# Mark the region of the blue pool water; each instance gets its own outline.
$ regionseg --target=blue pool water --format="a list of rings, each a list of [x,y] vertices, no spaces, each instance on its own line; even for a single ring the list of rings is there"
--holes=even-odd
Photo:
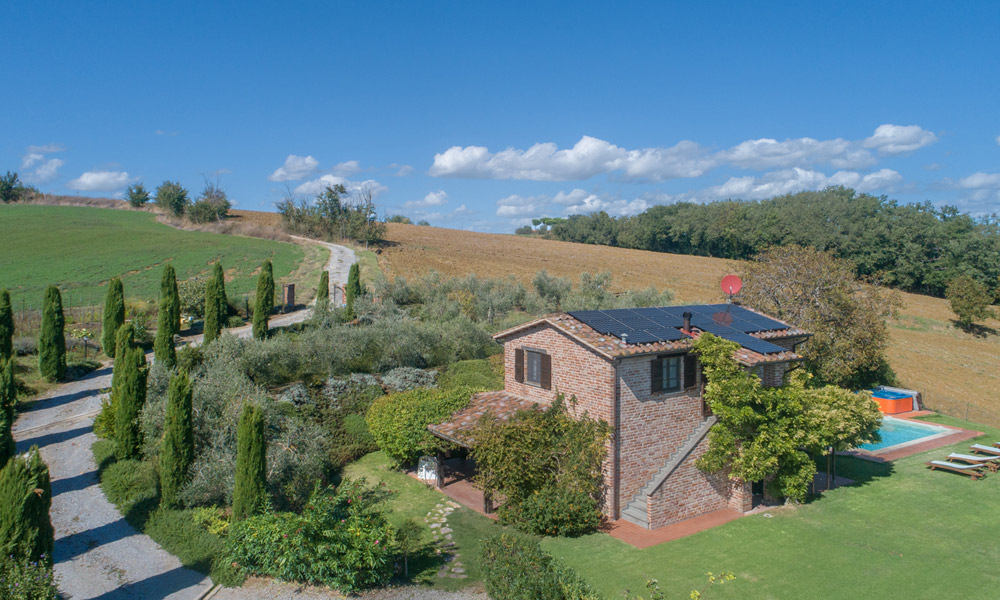
[[[890,399],[900,399],[905,398],[912,397],[912,394],[896,392],[893,391],[876,389],[877,390],[873,390],[873,397],[877,398]]]
[[[936,435],[948,430],[935,426],[885,416],[880,431],[882,441],[878,443],[860,445],[859,449],[874,451]]]

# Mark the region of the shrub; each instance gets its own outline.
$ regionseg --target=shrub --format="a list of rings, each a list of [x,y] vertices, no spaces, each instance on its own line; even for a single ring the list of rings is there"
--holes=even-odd
[[[187,190],[177,182],[165,181],[156,189],[155,201],[161,208],[167,211],[174,216],[178,216],[183,215],[190,202]]]
[[[368,412],[366,420],[369,429],[377,444],[392,460],[402,464],[412,464],[422,455],[435,453],[447,447],[446,443],[431,434],[427,429],[427,425],[444,421],[454,412],[468,405],[471,395],[479,391],[473,388],[454,388],[449,390],[425,388],[387,395],[375,401]]]
[[[195,523],[200,526],[213,535],[226,536],[229,530],[230,520],[224,511],[216,507],[201,507],[193,510],[192,514],[192,518]]]
[[[228,211],[231,207],[231,203],[224,199],[221,200],[215,199],[200,198],[187,209],[187,215],[190,220],[195,223],[206,223],[214,221],[220,221],[224,219],[228,216]]]
[[[602,597],[584,581],[575,572],[544,552],[536,540],[513,533],[503,533],[483,540],[481,554],[484,586],[489,597],[494,600],[598,600]]]
[[[115,277],[109,283],[105,301],[101,337],[101,342],[104,353],[112,359],[115,355],[115,334],[117,330],[125,321],[125,309],[123,285],[120,278]]]
[[[393,572],[393,531],[386,518],[381,505],[386,495],[382,489],[365,489],[364,480],[356,481],[345,480],[338,488],[316,488],[302,514],[269,512],[231,524],[227,547],[232,561],[236,562],[245,573],[273,577],[281,580],[327,585],[346,593],[383,585],[389,581]]]
[[[438,385],[443,388],[449,389],[462,386],[478,388],[488,390],[498,390],[504,388],[502,355],[498,355],[499,360],[482,359],[461,361],[448,365],[438,377]]]
[[[307,387],[300,383],[296,383],[285,390],[278,398],[278,402],[288,403],[297,406],[307,404],[312,402],[312,398]]]
[[[49,286],[46,291],[44,302],[42,322],[39,338],[39,371],[44,378],[50,381],[57,381],[64,378],[66,366],[65,323],[60,291],[56,286]]]
[[[38,352],[38,343],[36,339],[27,337],[18,337],[13,339],[12,345],[14,354],[18,356],[23,356],[36,355]]]
[[[982,321],[995,315],[990,307],[994,299],[986,286],[967,275],[962,275],[949,282],[946,292],[946,297],[949,301],[952,310],[958,318],[958,322],[961,327],[968,329],[977,321]]]
[[[244,325],[244,320],[238,315],[232,315],[227,318],[226,323],[226,327],[229,328],[240,327]]]
[[[27,559],[16,559],[4,555],[0,564],[0,597],[4,600],[58,600],[60,597],[48,556],[44,557],[39,561],[34,561]]]
[[[141,208],[150,201],[150,193],[145,189],[143,184],[140,182],[136,184],[128,186],[126,193],[126,199],[131,206],[137,208]]]
[[[137,345],[147,347],[154,342],[154,335],[150,332],[151,328],[151,318],[148,313],[142,312],[134,314],[131,320],[134,330],[134,340]]]
[[[520,530],[539,535],[574,537],[596,531],[601,524],[602,514],[595,499],[588,494],[580,491],[563,489],[555,485],[549,485],[519,500],[515,500],[501,506],[498,510],[498,514],[503,522],[512,524]]]
[[[205,278],[195,277],[177,283],[178,294],[181,314],[190,315],[200,318],[205,315],[205,306],[207,282]]]
[[[407,391],[417,388],[436,387],[435,380],[438,372],[434,370],[427,371],[410,367],[398,367],[383,375],[382,380],[386,387],[395,392]]]
[[[177,363],[177,368],[189,373],[193,372],[201,365],[204,360],[204,352],[201,346],[185,345],[176,351]]]

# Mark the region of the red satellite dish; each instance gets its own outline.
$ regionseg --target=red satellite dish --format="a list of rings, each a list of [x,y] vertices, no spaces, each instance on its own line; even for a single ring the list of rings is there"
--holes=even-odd
[[[742,282],[740,277],[736,275],[728,275],[722,278],[721,285],[722,291],[728,295],[734,295],[740,291],[742,286]]]

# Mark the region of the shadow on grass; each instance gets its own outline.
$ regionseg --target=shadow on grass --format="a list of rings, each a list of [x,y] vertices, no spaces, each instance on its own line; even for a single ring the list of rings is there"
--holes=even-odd
[[[433,543],[427,543],[409,554],[408,561],[408,577],[405,576],[403,562],[401,558],[397,567],[396,582],[402,584],[421,584],[432,583],[441,569],[449,562],[449,557],[454,556],[444,551],[438,554]]]
[[[985,325],[973,323],[969,325],[965,325],[956,320],[951,320],[952,325],[956,328],[972,335],[978,338],[985,338],[998,335],[1000,332],[996,329]]]

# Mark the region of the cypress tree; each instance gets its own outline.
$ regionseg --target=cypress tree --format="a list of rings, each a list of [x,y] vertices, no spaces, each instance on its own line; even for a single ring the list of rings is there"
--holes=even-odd
[[[16,559],[36,561],[44,554],[47,562],[51,562],[54,534],[49,515],[51,500],[51,487],[48,469],[39,455],[37,446],[33,446],[26,457],[17,455],[0,470],[0,550],[7,556],[12,556]]]
[[[170,323],[172,335],[180,332],[180,301],[175,269],[171,264],[167,264],[164,269],[163,275],[161,281],[161,291],[160,295],[161,309],[165,298],[169,309]]]
[[[220,310],[218,283],[214,276],[206,282],[204,311],[205,313],[203,325],[203,345],[207,345],[220,336],[222,327]]]
[[[216,282],[216,288],[218,292],[218,297],[220,321],[224,326],[230,310],[228,299],[225,287],[225,275],[221,263],[217,262],[214,265],[213,276]]]
[[[354,316],[354,303],[357,298],[364,294],[364,290],[360,282],[360,272],[357,262],[351,265],[345,292],[346,292],[346,306],[348,314]]]
[[[16,387],[14,377],[14,358],[6,360],[0,359],[0,467],[6,464],[15,453],[15,442],[12,435],[12,426],[14,422],[16,401]]]
[[[169,388],[160,458],[161,502],[166,506],[175,506],[177,502],[177,495],[187,476],[188,470],[194,457],[194,439],[192,413],[192,387],[187,374],[182,372],[171,378]]]
[[[329,273],[326,269],[322,270],[316,296],[317,304],[325,303],[329,301]]]
[[[265,260],[261,268],[257,283],[252,331],[253,337],[263,339],[267,336],[269,316],[274,307],[274,283],[272,265],[270,260]]]
[[[264,507],[266,499],[266,446],[264,436],[264,423],[261,410],[253,404],[246,404],[239,422],[237,437],[237,454],[232,513],[234,520],[241,520],[254,514]]]
[[[155,360],[169,368],[174,366],[176,362],[176,352],[174,346],[174,336],[179,330],[179,295],[177,289],[176,278],[173,266],[168,264],[165,269],[161,283],[161,287],[156,337],[154,343],[154,352]]]
[[[116,456],[121,459],[138,458],[141,450],[141,434],[138,420],[146,398],[148,368],[143,350],[137,346],[126,351],[123,357],[124,361],[120,375],[120,382],[117,390],[118,395],[115,399],[115,421],[114,432],[116,444]]]
[[[13,338],[14,332],[13,311],[9,292],[5,288],[0,293],[0,358],[7,359],[13,355]]]
[[[108,289],[106,294],[103,319],[101,343],[105,354],[111,358],[115,358],[116,335],[118,328],[125,322],[125,313],[124,294],[122,281],[116,277],[109,282]]]
[[[60,291],[56,286],[49,286],[45,295],[41,329],[38,346],[39,356],[39,369],[42,376],[50,381],[57,381],[64,378],[66,369],[65,342],[65,336],[64,332],[65,322]]]

